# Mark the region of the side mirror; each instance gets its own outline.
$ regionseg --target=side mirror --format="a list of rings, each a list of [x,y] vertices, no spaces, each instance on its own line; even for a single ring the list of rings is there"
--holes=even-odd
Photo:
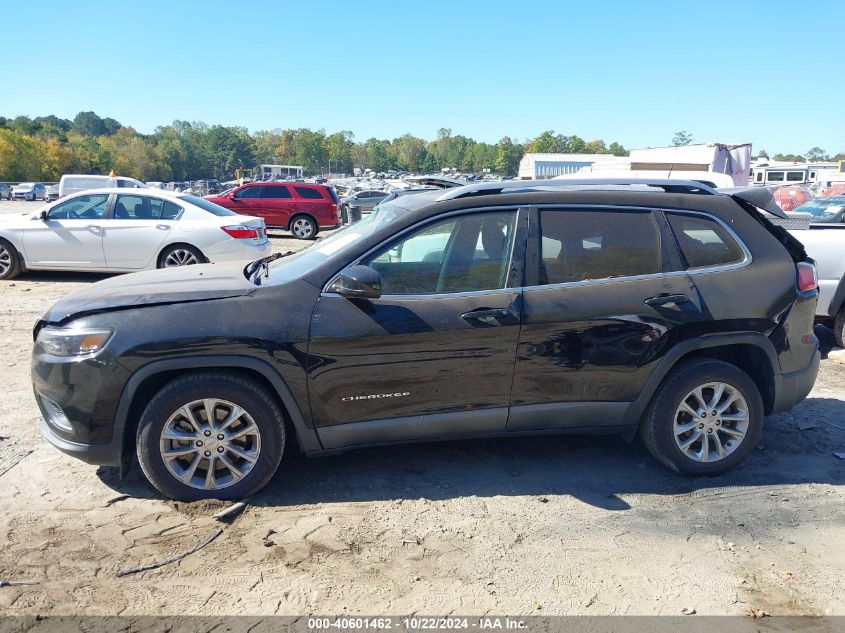
[[[362,265],[354,265],[342,271],[327,289],[330,292],[336,293],[347,298],[360,298],[373,299],[381,296],[381,278],[378,272],[368,266]]]
[[[48,212],[46,209],[41,211],[38,217],[40,220],[45,221],[48,219]]]

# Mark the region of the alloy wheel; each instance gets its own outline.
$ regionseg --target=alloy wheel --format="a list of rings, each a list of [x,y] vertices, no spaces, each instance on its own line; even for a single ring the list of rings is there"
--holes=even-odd
[[[177,267],[196,264],[199,263],[196,255],[192,252],[186,249],[175,249],[166,256],[164,263],[164,268]]]
[[[258,460],[261,448],[261,436],[257,425],[249,413],[230,401],[207,398],[188,403],[172,414],[163,427],[160,439],[160,455],[168,471],[181,482],[191,487],[207,491],[223,489],[240,481],[250,473]]]
[[[0,277],[6,275],[12,266],[13,262],[12,255],[8,249],[2,245],[0,245]]]
[[[297,218],[292,225],[291,230],[298,238],[309,238],[313,233],[313,227],[311,222],[304,218]]]
[[[738,389],[729,384],[721,382],[711,382],[699,386],[689,392],[681,401],[674,415],[673,434],[677,446],[686,457],[698,462],[716,462],[724,459],[735,451],[744,440],[749,429],[750,417],[748,404]]]

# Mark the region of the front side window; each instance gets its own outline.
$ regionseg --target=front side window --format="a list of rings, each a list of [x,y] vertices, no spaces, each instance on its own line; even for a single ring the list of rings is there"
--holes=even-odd
[[[108,194],[93,194],[78,196],[57,205],[50,209],[47,216],[50,220],[73,219],[102,219],[105,215],[108,198]]]
[[[259,198],[260,194],[261,188],[260,186],[249,186],[237,191],[236,198],[241,199],[255,199]]]
[[[541,237],[539,283],[544,285],[653,274],[661,272],[661,248],[659,231],[651,212],[578,210],[540,210],[540,229]]]
[[[702,216],[673,213],[665,213],[688,269],[692,269],[728,265],[740,262],[745,259],[745,253],[736,241],[723,226],[714,220]]]
[[[382,278],[382,293],[386,295],[408,295],[465,292],[499,289],[506,286],[515,229],[515,211],[478,213],[451,218],[430,224],[382,250],[364,262],[379,272]]]

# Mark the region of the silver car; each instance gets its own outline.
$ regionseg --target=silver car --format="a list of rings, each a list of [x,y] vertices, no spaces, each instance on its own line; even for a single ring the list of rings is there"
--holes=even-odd
[[[368,214],[385,198],[389,195],[387,192],[375,190],[356,191],[347,196],[341,203],[341,212],[344,223],[357,220],[364,214]]]
[[[46,188],[43,183],[37,182],[25,182],[19,184],[12,188],[12,198],[18,200],[26,200],[30,201],[39,200],[44,200]]]

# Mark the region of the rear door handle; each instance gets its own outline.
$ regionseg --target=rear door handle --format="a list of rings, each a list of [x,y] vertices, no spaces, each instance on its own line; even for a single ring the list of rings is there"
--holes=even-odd
[[[682,294],[661,294],[649,298],[644,301],[645,304],[652,306],[660,306],[670,304],[675,304],[679,305],[689,301],[689,296]]]
[[[480,320],[502,318],[507,318],[513,315],[509,309],[485,309],[487,308],[470,311],[461,314],[461,318],[465,320]]]

